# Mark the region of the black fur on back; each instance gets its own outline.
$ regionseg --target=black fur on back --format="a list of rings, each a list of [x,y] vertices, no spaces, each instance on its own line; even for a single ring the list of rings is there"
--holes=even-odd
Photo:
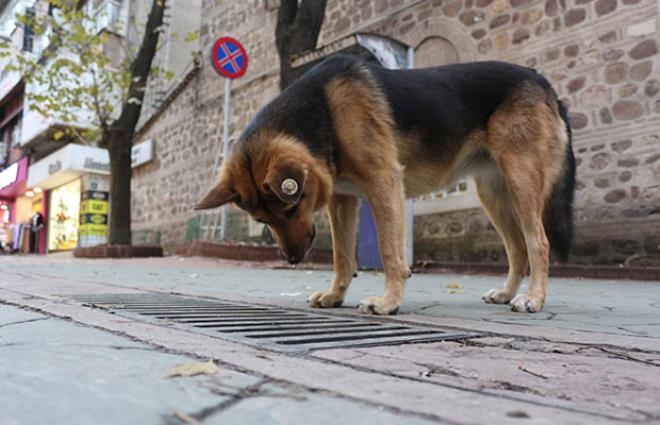
[[[392,117],[400,131],[411,136],[410,140],[418,140],[420,144],[418,151],[421,158],[431,158],[440,162],[450,160],[463,144],[466,136],[475,130],[484,130],[491,115],[504,102],[526,81],[543,89],[549,102],[557,101],[560,115],[565,124],[568,138],[561,177],[554,185],[544,213],[544,224],[551,247],[562,261],[567,260],[573,233],[572,206],[575,182],[575,162],[571,142],[572,135],[566,108],[558,99],[549,82],[535,70],[517,65],[495,61],[455,64],[431,68],[404,70],[389,70],[347,55],[334,55],[312,68],[261,109],[242,134],[237,147],[248,145],[261,128],[296,136],[316,156],[329,164],[335,162],[336,136],[332,119],[332,113],[325,90],[326,84],[334,78],[351,79],[373,87],[385,96],[391,109]]]
[[[562,262],[566,262],[569,256],[569,252],[573,237],[573,202],[575,186],[575,171],[576,167],[575,160],[572,148],[572,132],[569,121],[567,107],[560,101],[558,101],[559,111],[561,117],[565,124],[568,141],[566,145],[562,174],[553,187],[544,212],[544,227],[552,250]]]

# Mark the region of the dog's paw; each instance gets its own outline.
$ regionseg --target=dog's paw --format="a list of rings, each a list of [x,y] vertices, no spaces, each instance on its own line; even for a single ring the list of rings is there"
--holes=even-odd
[[[527,298],[529,297],[525,294],[518,294],[510,303],[512,311],[518,312],[535,313],[541,311],[543,307],[543,302],[539,300]]]
[[[389,315],[394,315],[398,313],[400,303],[397,301],[390,300],[384,297],[377,296],[374,296],[363,299],[357,307],[361,314],[366,314]]]
[[[341,294],[329,291],[316,291],[307,300],[310,306],[318,308],[335,308],[340,307],[343,303],[343,295]]]
[[[513,297],[513,295],[503,289],[491,289],[482,296],[482,300],[487,303],[498,304],[506,304],[510,302]]]

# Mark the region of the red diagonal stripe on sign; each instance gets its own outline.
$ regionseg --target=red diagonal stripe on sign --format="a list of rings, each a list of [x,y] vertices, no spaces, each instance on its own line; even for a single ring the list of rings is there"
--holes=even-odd
[[[224,43],[220,45],[220,47],[226,56],[224,59],[218,62],[218,66],[222,67],[229,62],[231,67],[234,74],[240,70],[240,66],[236,63],[234,59],[238,57],[242,56],[242,51],[238,50],[232,54]]]

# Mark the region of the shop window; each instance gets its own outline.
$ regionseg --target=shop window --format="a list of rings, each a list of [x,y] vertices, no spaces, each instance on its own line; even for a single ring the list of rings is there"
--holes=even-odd
[[[51,191],[51,197],[49,205],[48,224],[48,251],[72,250],[77,247],[78,237],[81,189],[81,180],[76,180]]]

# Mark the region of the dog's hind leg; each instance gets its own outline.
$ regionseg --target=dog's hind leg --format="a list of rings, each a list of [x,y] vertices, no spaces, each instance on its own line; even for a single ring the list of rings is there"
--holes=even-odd
[[[327,207],[330,221],[333,245],[333,259],[335,275],[330,288],[326,291],[317,291],[309,297],[308,301],[312,307],[319,307],[324,308],[341,306],[348,288],[357,269],[355,249],[359,201],[356,197],[345,195],[333,194]]]
[[[481,297],[486,303],[505,304],[510,302],[516,294],[526,273],[528,262],[528,256],[524,237],[520,228],[520,224],[514,212],[511,198],[504,178],[498,170],[494,170],[487,176],[476,177],[477,191],[482,204],[492,223],[503,240],[509,265],[508,277],[502,289],[490,289]]]
[[[547,94],[538,88],[526,87],[506,105],[501,106],[490,119],[488,130],[488,142],[491,154],[495,160],[504,178],[527,250],[530,268],[530,282],[527,294],[520,294],[511,300],[512,310],[520,312],[538,312],[543,308],[547,292],[549,264],[549,243],[544,226],[543,213],[553,185],[561,172],[566,140],[556,112],[551,109],[551,103],[546,101]]]

